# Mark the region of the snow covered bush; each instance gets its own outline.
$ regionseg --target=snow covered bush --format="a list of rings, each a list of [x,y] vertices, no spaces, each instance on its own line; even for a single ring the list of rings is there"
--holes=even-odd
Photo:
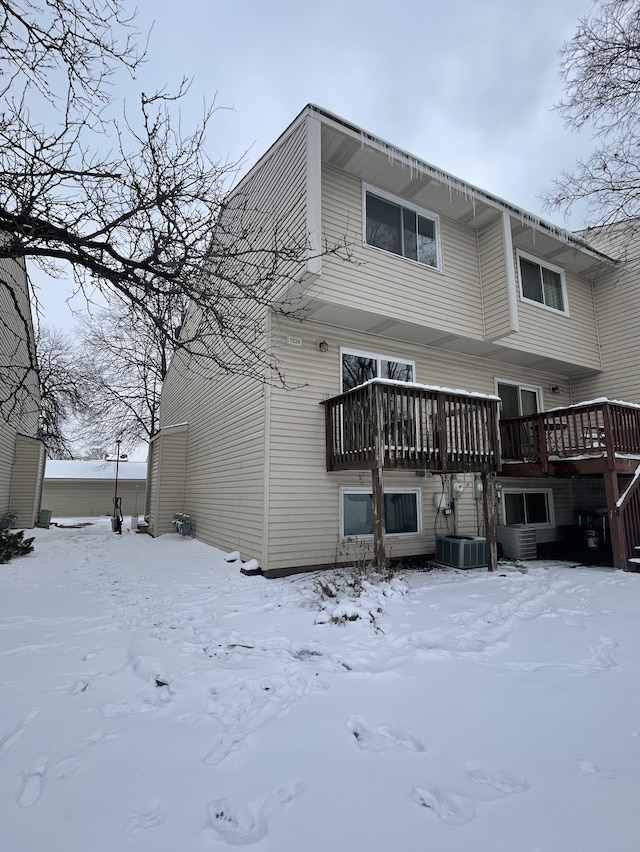
[[[388,559],[382,568],[375,565],[367,543],[358,541],[358,548],[355,555],[351,552],[349,561],[330,572],[323,573],[316,578],[314,588],[320,611],[316,618],[316,623],[344,624],[348,621],[362,621],[367,622],[377,629],[377,617],[383,612],[385,599],[405,591],[404,583],[395,579],[395,568]]]
[[[8,563],[14,556],[20,556],[25,555],[33,551],[33,538],[24,539],[24,531],[11,532],[7,529],[0,530],[0,564]]]

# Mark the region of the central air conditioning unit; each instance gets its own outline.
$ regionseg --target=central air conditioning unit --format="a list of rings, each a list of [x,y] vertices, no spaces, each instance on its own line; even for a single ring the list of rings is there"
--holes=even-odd
[[[483,567],[487,566],[486,551],[486,539],[482,537],[456,536],[436,536],[436,544],[435,561],[443,565],[458,568],[470,568]]]

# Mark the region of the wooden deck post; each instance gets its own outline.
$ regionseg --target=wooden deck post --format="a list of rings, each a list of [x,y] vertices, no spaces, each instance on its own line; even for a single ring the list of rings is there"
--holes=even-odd
[[[481,472],[482,494],[483,513],[486,543],[488,570],[493,572],[497,566],[497,539],[496,535],[497,523],[495,507],[495,474],[484,467]]]
[[[608,470],[603,474],[609,521],[609,528],[611,539],[612,553],[614,566],[619,569],[623,569],[627,567],[627,556],[623,522],[616,506],[619,496],[618,476],[616,472],[612,470]]]
[[[381,466],[372,469],[372,489],[373,519],[374,557],[377,568],[382,569],[386,560],[385,536],[386,532],[384,496],[383,471]]]
[[[375,458],[372,470],[372,486],[374,558],[378,569],[382,569],[386,560],[385,538],[386,534],[386,526],[384,496],[384,483],[383,472],[385,456],[383,396],[382,387],[376,383],[373,387],[373,427]]]

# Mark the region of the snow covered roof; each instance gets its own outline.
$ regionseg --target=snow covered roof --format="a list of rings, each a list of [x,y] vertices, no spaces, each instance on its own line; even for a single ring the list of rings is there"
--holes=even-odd
[[[101,479],[115,480],[116,466],[115,461],[93,460],[53,460],[47,459],[45,473],[45,479]],[[118,475],[119,480],[146,480],[147,466],[146,462],[131,462],[120,460]]]

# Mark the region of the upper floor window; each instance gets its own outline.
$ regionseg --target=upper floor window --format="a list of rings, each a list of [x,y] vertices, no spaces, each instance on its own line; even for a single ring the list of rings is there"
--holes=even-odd
[[[437,269],[440,268],[438,246],[438,218],[416,208],[412,208],[370,190],[365,190],[365,213],[366,223],[365,236],[366,244]]]
[[[342,392],[344,393],[374,378],[389,379],[408,382],[415,381],[415,368],[413,362],[392,359],[384,356],[352,350],[343,349],[341,355],[341,372]]]
[[[566,290],[563,270],[553,266],[518,251],[521,291],[523,299],[541,304],[556,311],[567,313],[567,307]]]

